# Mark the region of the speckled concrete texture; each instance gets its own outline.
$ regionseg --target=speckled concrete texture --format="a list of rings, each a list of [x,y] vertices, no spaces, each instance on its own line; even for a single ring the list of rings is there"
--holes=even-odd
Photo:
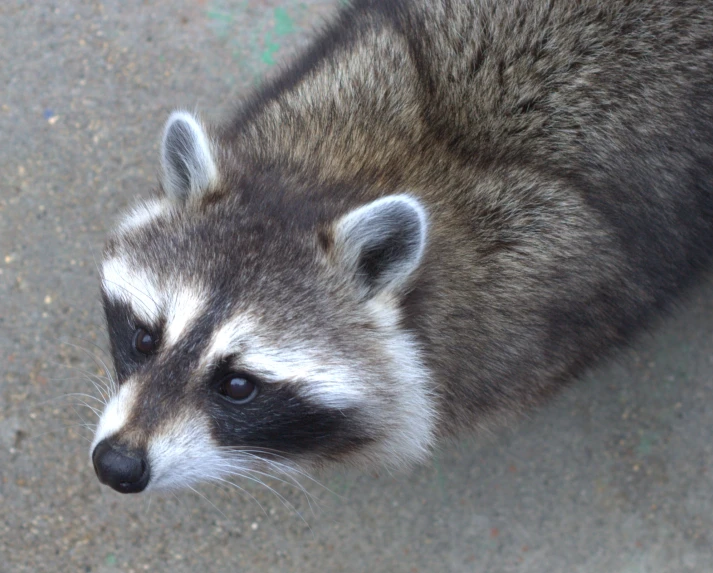
[[[703,284],[673,316],[635,346],[511,430],[458,443],[442,451],[431,464],[403,476],[331,473],[300,481],[305,490],[277,480],[235,482],[236,486],[206,486],[174,496],[122,496],[98,485],[86,450],[95,416],[82,402],[96,406],[92,376],[101,375],[106,343],[98,299],[96,261],[107,228],[132,198],[146,194],[157,178],[157,144],[162,124],[173,107],[197,109],[210,121],[226,115],[238,97],[306,43],[309,29],[331,13],[336,2],[271,0],[140,1],[6,0],[0,3],[0,449],[0,572],[350,572],[705,573],[713,570],[713,286]]]

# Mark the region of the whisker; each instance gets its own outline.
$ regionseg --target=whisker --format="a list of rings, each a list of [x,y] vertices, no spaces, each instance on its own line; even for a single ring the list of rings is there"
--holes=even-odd
[[[81,422],[83,423],[71,424],[55,427],[44,432],[38,434],[34,434],[23,438],[23,441],[33,441],[41,437],[49,435],[65,430],[81,427],[91,431],[95,425]],[[88,439],[80,434],[79,434],[81,438]]]
[[[78,404],[83,406],[87,408],[93,412],[97,417],[101,417],[101,412],[97,409],[85,402],[80,400],[79,402],[78,400]]]
[[[289,487],[294,487],[304,495],[311,513],[315,517],[317,515],[314,508],[313,503],[319,508],[319,500],[312,494],[298,481],[292,476],[291,476],[282,470],[279,470],[291,481],[284,480],[274,475],[248,468],[247,467],[244,471],[268,477],[284,484]]]
[[[284,484],[290,487],[294,487],[304,494],[311,512],[315,517],[316,515],[312,502],[319,506],[319,499],[305,488],[292,474],[292,468],[281,464],[275,463],[270,460],[248,453],[251,458],[267,464],[271,468],[277,471],[291,481],[284,480],[276,475],[263,472],[253,468],[239,466],[240,470],[268,477]],[[230,459],[225,461],[231,462]],[[284,469],[286,467],[289,469]]]
[[[76,371],[82,374],[91,383],[92,383],[103,399],[108,400],[110,396],[115,393],[114,382],[111,377],[103,376],[93,373],[78,367],[68,365],[53,361],[49,361],[50,364]]]
[[[72,408],[75,412],[77,416],[81,421],[84,426],[88,429],[97,427],[96,424],[91,424],[86,421],[79,412],[76,408],[77,407],[72,406]],[[79,436],[86,440],[91,444],[94,440],[81,435]],[[95,412],[98,418],[100,414],[97,412]]]
[[[71,336],[70,338],[92,346],[107,359],[111,358],[110,354],[107,352],[106,348],[101,346],[93,341],[89,339],[76,336]],[[65,339],[59,338],[55,338],[56,341],[62,343],[66,343]],[[98,324],[93,326],[96,328],[99,328]],[[104,329],[100,331],[104,334]],[[79,348],[82,349],[81,345]],[[70,342],[66,344],[71,344]],[[104,341],[107,342],[107,340]]]
[[[83,342],[91,345],[103,356],[92,354],[95,361],[99,361],[101,363],[101,367],[106,375],[100,378],[107,380],[113,393],[116,389],[116,383],[114,378],[112,375],[113,369],[108,366],[105,359],[110,361],[112,358],[106,351],[106,350],[97,344],[89,340],[78,337],[74,337]],[[88,352],[85,348],[81,350]]]
[[[229,520],[229,518],[213,503],[203,494],[193,487],[189,485],[187,485],[188,489],[189,489],[198,495],[211,505],[211,506],[227,520]]]
[[[267,458],[261,456],[260,454],[267,454],[271,456],[276,456],[285,460],[292,461],[285,455],[279,450],[267,448],[254,448],[248,447],[244,448],[233,446],[219,446],[219,449],[225,450],[231,453],[245,453],[264,462],[272,464],[281,468],[284,473],[293,473],[302,476],[331,494],[342,500],[347,498],[333,491],[310,474],[300,468],[293,465],[283,463]]]
[[[251,494],[248,491],[229,480],[220,477],[215,475],[212,475],[207,477],[210,480],[227,484],[237,489],[241,492],[245,494],[255,502],[264,514],[265,516],[269,518],[269,516],[260,502]]]
[[[300,517],[301,520],[311,529],[311,528],[306,520],[293,504],[288,501],[285,497],[260,479],[238,472],[236,467],[227,466],[232,468],[232,474],[257,483],[264,487],[274,494],[287,509],[293,512]]]
[[[58,396],[52,399],[52,400],[68,398],[75,397],[82,397],[88,399],[94,400],[106,406],[106,401],[102,400],[102,399],[92,395],[84,393],[75,392],[73,393],[69,393]],[[40,401],[39,405],[45,404],[51,400],[41,402]]]
[[[53,404],[57,401],[67,399],[69,398],[82,397],[100,402],[100,403],[105,404],[105,402],[99,398],[87,394],[79,393],[72,393],[68,394],[65,394],[53,397],[43,401],[35,403],[33,407],[40,408],[51,403]],[[88,404],[82,404],[84,405],[91,408]]]
[[[115,392],[116,388],[116,385],[109,368],[102,358],[97,356],[88,350],[76,344],[59,339],[57,339],[57,342],[68,345],[81,351],[88,355],[98,367],[102,368],[106,375],[109,385],[110,394]]]

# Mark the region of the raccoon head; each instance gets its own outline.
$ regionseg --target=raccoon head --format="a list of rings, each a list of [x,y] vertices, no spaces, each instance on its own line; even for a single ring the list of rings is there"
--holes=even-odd
[[[329,463],[404,465],[424,458],[433,442],[435,414],[433,390],[416,338],[402,326],[401,306],[415,279],[426,248],[427,216],[419,201],[408,195],[392,195],[373,200],[343,202],[333,189],[320,192],[268,170],[247,175],[230,166],[230,150],[209,135],[197,118],[178,111],[167,121],[161,152],[163,175],[157,197],[139,204],[123,219],[108,240],[101,269],[101,287],[118,386],[101,416],[90,454],[100,481],[123,493],[172,488],[249,471],[270,464],[310,470]]]

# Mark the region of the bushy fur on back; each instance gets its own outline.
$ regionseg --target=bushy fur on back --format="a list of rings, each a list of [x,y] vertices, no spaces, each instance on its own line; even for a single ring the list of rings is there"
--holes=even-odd
[[[235,470],[237,451],[261,451],[309,468],[326,462],[402,464],[422,459],[438,439],[523,410],[542,401],[604,355],[628,341],[688,286],[710,262],[713,236],[713,0],[377,0],[353,2],[318,36],[312,47],[285,72],[250,96],[228,123],[210,128],[186,113],[173,114],[164,134],[162,190],[123,219],[108,242],[102,273],[107,318],[121,389],[102,418],[93,449],[104,440],[116,451],[166,476],[147,485],[177,485]],[[233,403],[221,394],[221,379],[236,373],[255,380],[259,391],[248,404]],[[139,356],[132,345],[138,328],[150,332],[159,343],[154,354]]]

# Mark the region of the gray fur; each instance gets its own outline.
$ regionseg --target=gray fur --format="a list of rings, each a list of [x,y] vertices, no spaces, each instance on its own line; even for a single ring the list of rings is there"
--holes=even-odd
[[[314,446],[291,443],[285,431],[269,447],[297,452],[291,458],[306,466],[333,461],[375,463],[419,460],[437,439],[505,419],[543,401],[603,357],[626,344],[672,304],[709,267],[713,243],[713,0],[357,0],[321,33],[306,54],[281,75],[246,99],[232,119],[213,131],[209,143],[217,174],[210,179],[188,148],[188,178],[164,150],[165,190],[171,198],[189,195],[194,199],[135,225],[125,224],[109,240],[105,258],[126,261],[161,285],[188,285],[206,299],[201,316],[192,318],[175,348],[164,348],[142,370],[132,364],[118,334],[119,310],[106,304],[117,369],[136,386],[141,406],[113,438],[145,449],[155,428],[180,417],[189,403],[195,410],[209,391],[208,342],[220,326],[236,319],[231,367],[243,368],[242,359],[267,339],[276,361],[281,354],[297,361],[307,351],[314,370],[289,377],[266,390],[283,387],[304,403],[304,427],[314,428]],[[354,266],[366,244],[393,227],[407,229],[404,256],[366,285]],[[277,432],[288,411],[276,406],[257,420],[247,410],[213,414],[211,434],[217,444],[240,445],[243,438],[226,438],[268,418]],[[349,216],[377,200],[409,194],[388,224]],[[339,410],[343,422],[327,429],[317,426]],[[343,386],[319,382],[333,372]]]

